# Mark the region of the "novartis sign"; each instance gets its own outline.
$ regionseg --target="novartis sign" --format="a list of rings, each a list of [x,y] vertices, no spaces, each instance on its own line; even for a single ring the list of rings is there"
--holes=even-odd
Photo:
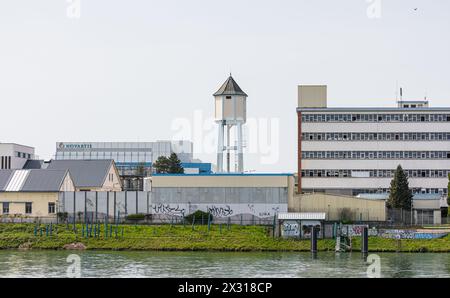
[[[58,146],[59,149],[92,149],[92,144],[86,143],[80,143],[76,144],[68,143],[68,144],[60,142]]]

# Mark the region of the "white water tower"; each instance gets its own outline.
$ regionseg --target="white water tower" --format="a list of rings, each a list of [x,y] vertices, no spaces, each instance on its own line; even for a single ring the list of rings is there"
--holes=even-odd
[[[214,92],[215,102],[215,120],[219,127],[217,162],[217,172],[231,172],[230,164],[231,152],[233,151],[235,155],[235,161],[236,165],[235,172],[244,172],[243,153],[243,134],[242,127],[246,122],[246,105],[247,95],[238,85],[230,74],[229,78],[225,82],[215,94]],[[235,135],[235,144],[233,145],[231,141],[231,132],[234,128]],[[224,153],[226,153],[226,171],[224,171]]]

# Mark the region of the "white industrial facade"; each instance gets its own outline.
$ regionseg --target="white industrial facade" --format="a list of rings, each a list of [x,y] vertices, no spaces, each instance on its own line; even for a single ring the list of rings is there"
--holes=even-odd
[[[113,159],[117,163],[151,163],[157,160],[161,156],[169,157],[171,153],[176,153],[182,162],[191,162],[193,158],[193,143],[189,141],[158,141],[154,142],[57,142],[56,147],[55,160],[92,160]]]
[[[32,147],[11,143],[0,143],[0,169],[22,169],[26,162],[31,159],[35,159],[35,149]]]
[[[447,193],[448,175],[450,171],[450,108],[430,108],[427,101],[399,101],[397,107],[387,108],[328,108],[326,102],[326,86],[299,86],[299,106],[297,110],[299,135],[298,145],[299,191],[304,193],[321,192],[354,195],[365,193],[387,192],[395,170],[398,165],[402,166],[409,176],[409,184],[415,193]],[[324,92],[314,91],[325,88]]]

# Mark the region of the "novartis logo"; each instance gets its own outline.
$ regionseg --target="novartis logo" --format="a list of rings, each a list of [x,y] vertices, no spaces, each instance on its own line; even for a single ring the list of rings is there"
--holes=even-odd
[[[58,149],[92,149],[92,144],[71,144],[59,143],[58,147],[60,148]]]

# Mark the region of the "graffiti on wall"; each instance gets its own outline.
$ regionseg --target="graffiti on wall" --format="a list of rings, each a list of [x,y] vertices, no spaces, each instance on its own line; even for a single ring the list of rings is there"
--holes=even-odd
[[[151,204],[151,210],[153,214],[160,214],[174,216],[184,216],[192,213],[198,210],[211,213],[215,218],[224,218],[239,215],[252,215],[261,218],[267,218],[272,217],[279,212],[287,212],[287,204],[194,204]]]
[[[233,211],[229,205],[227,205],[224,207],[217,206],[213,205],[214,206],[208,206],[207,208],[207,212],[211,213],[213,217],[228,217],[232,215],[233,215]]]
[[[152,205],[152,209],[151,209],[153,214],[160,214],[173,216],[177,216],[184,217],[186,209],[182,207],[179,206],[181,205],[161,204],[154,204],[156,205]]]
[[[368,227],[368,225],[342,225],[341,229],[341,233],[345,236],[353,237],[357,237],[362,235],[363,229],[364,227]],[[368,235],[371,236],[377,236],[378,234],[378,230],[376,229],[368,229]]]
[[[284,221],[282,227],[281,231],[283,237],[299,237],[300,235],[300,225],[298,222],[294,221]]]

